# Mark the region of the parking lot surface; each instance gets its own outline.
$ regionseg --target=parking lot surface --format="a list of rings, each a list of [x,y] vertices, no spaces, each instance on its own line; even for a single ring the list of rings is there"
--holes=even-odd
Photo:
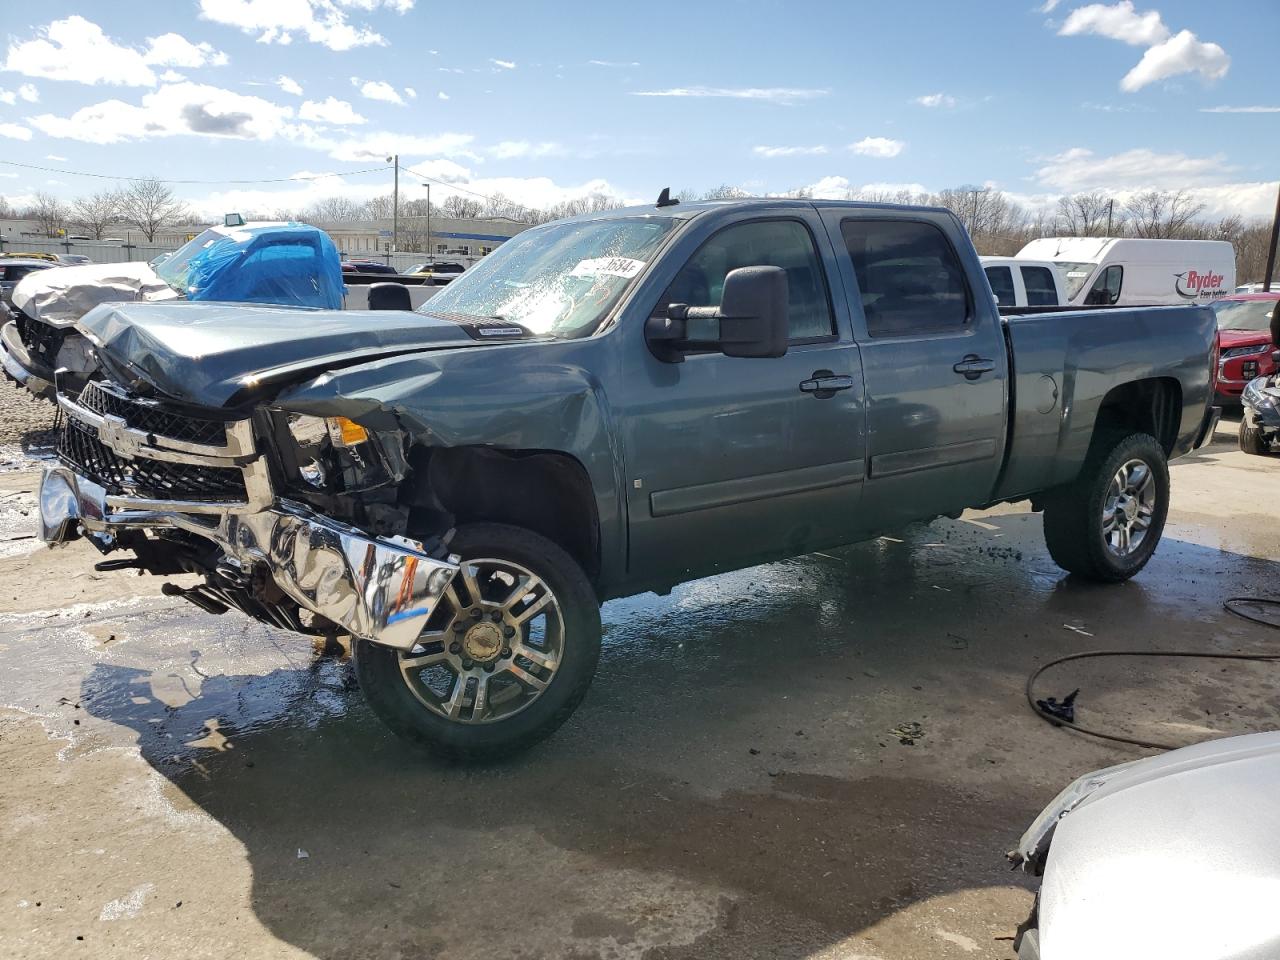
[[[1276,634],[1223,611],[1227,596],[1278,594],[1274,460],[1240,455],[1227,421],[1213,444],[1173,466],[1174,503],[1164,541],[1150,566],[1132,582],[1108,588],[1069,580],[1046,555],[1039,517],[1018,506],[915,526],[894,537],[685,585],[666,597],[640,596],[604,606],[605,644],[597,680],[582,710],[551,740],[501,765],[457,768],[432,761],[395,740],[365,709],[343,656],[234,614],[214,618],[160,593],[161,578],[93,572],[96,552],[81,542],[52,552],[30,540],[37,469],[22,449],[39,425],[24,420],[0,461],[0,669],[0,952],[4,957],[477,958],[1012,958],[1011,936],[1031,905],[1030,887],[1002,858],[1040,808],[1075,775],[1142,755],[1054,729],[1029,713],[1022,695],[1027,673],[1056,656],[1103,647],[1273,652]],[[1044,676],[1041,695],[1061,696],[1078,687],[1081,722],[1177,743],[1273,727],[1280,705],[1272,666],[1142,659],[1068,664]]]

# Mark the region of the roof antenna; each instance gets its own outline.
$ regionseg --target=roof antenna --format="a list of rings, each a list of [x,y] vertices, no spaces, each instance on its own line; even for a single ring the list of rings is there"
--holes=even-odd
[[[679,199],[674,199],[670,197],[670,187],[664,187],[661,192],[656,203],[656,207],[660,208],[677,205],[680,203]]]

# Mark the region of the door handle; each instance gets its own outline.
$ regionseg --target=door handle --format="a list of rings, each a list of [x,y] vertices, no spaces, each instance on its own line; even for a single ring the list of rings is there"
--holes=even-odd
[[[979,379],[982,374],[992,372],[996,367],[992,360],[970,354],[952,367],[955,372],[962,375],[968,380],[973,381]]]
[[[810,394],[819,399],[826,399],[834,396],[836,392],[853,388],[853,377],[845,375],[835,375],[831,370],[816,370],[811,378],[803,381],[799,384],[799,391]]]

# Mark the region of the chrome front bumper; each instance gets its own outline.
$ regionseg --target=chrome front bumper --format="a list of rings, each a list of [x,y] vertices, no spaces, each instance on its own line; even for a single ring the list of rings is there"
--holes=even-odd
[[[403,650],[411,649],[459,568],[454,556],[442,561],[425,554],[421,544],[402,538],[378,538],[315,514],[300,505],[283,500],[260,512],[198,515],[155,509],[113,509],[103,488],[63,466],[45,467],[39,494],[41,539],[54,546],[83,534],[108,544],[121,529],[162,528],[182,530],[211,540],[221,548],[227,559],[247,572],[256,565],[264,565],[280,589],[303,608],[333,621],[356,637]]]

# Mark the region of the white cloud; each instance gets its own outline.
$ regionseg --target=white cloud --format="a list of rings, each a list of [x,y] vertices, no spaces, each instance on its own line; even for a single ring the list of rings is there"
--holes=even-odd
[[[499,159],[526,158],[535,158],[563,154],[565,150],[560,144],[553,142],[532,143],[528,141],[503,141],[488,150],[490,154]]]
[[[815,199],[842,199],[893,196],[905,194],[916,195],[929,193],[928,189],[919,183],[896,183],[874,182],[855,187],[846,177],[833,175],[821,178],[817,181],[802,188],[799,192]]]
[[[753,146],[752,151],[755,155],[768,159],[797,156],[811,156],[824,155],[828,153],[827,147],[820,145],[814,146]]]
[[[1093,3],[1073,10],[1058,29],[1059,35],[1070,36],[1092,34],[1147,48],[1139,62],[1121,79],[1120,88],[1131,93],[1153,83],[1186,73],[1198,73],[1207,83],[1222,78],[1229,70],[1231,59],[1220,45],[1201,40],[1188,29],[1173,35],[1156,10],[1139,13],[1131,0],[1121,0],[1114,4]]]
[[[298,110],[299,119],[334,125],[357,125],[367,123],[366,119],[355,111],[350,103],[331,96],[322,101],[305,101]]]
[[[407,86],[404,90],[406,96],[410,99],[416,99],[418,95],[416,89]]]
[[[177,83],[186,81],[185,76],[173,70],[167,70],[159,75],[159,80],[164,83]]]
[[[906,145],[903,141],[882,137],[867,137],[850,145],[849,149],[853,152],[860,155],[878,158],[892,158],[897,156],[902,152]]]
[[[437,67],[438,72],[457,74],[462,74],[466,71],[460,68],[442,67]]]
[[[228,61],[227,55],[217,50],[207,42],[193,43],[175,33],[169,33],[148,39],[148,49],[144,57],[146,63],[156,65],[189,68],[196,68],[204,66],[224,66]]]
[[[1037,8],[1038,12],[1046,14],[1051,12],[1060,4],[1061,0],[1044,0],[1041,6]]]
[[[8,123],[0,123],[0,136],[12,139],[27,141],[31,140],[32,136],[31,130],[18,124]]]
[[[430,136],[404,135],[386,132],[377,132],[337,142],[313,141],[312,146],[326,150],[331,158],[343,161],[384,161],[386,157],[397,153],[404,157],[456,156],[476,159],[476,154],[470,149],[475,137],[468,134],[448,132]]]
[[[17,98],[17,92],[5,90],[0,90],[0,103],[12,106],[16,104]]]
[[[18,96],[23,100],[30,103],[38,102],[40,98],[38,89],[33,85],[28,83],[20,86],[17,92]]]
[[[437,93],[437,98],[442,101],[446,101],[450,99],[449,95],[442,91],[441,91]]]
[[[245,33],[255,35],[259,43],[288,45],[296,36],[338,52],[362,46],[384,45],[388,42],[381,34],[366,26],[351,24],[346,9],[355,9],[367,14],[383,8],[402,14],[412,8],[414,0],[200,0],[200,16],[213,22],[238,28]]]
[[[90,84],[155,87],[158,82],[153,66],[219,66],[227,63],[227,57],[207,43],[193,43],[173,32],[150,38],[144,50],[118,44],[104,33],[100,26],[80,16],[74,15],[39,28],[36,39],[10,43],[2,69],[28,76]]]
[[[1215,43],[1201,41],[1190,30],[1183,30],[1165,41],[1148,49],[1138,64],[1122,78],[1121,88],[1128,92],[1134,92],[1152,83],[1186,73],[1199,73],[1204,81],[1220,80],[1228,72],[1231,60],[1222,47]]]
[[[1200,113],[1246,114],[1261,114],[1280,113],[1280,106],[1266,106],[1256,105],[1254,106],[1220,106],[1208,108],[1200,108]]]
[[[947,108],[954,107],[957,102],[953,96],[940,92],[933,94],[925,95],[915,98],[913,102],[919,105],[929,108],[945,107]]]
[[[392,85],[384,81],[363,81],[359,78],[352,76],[351,81],[353,86],[357,87],[362,95],[367,99],[392,103],[399,105],[404,105],[404,100]]]
[[[495,65],[496,67],[507,70],[512,70],[516,68],[516,63],[512,61],[490,58],[489,62]]]
[[[694,86],[645,91],[633,91],[631,95],[647,97],[700,98],[721,98],[758,100],[788,105],[797,101],[826,97],[830,90],[803,88],[730,88]]]
[[[274,81],[276,86],[284,93],[296,96],[303,96],[303,88],[299,83],[290,77],[285,75],[281,75]]]
[[[185,82],[164,86],[143,96],[140,104],[136,105],[113,99],[84,107],[67,117],[45,114],[28,118],[28,122],[49,136],[102,144],[175,135],[191,135],[268,141],[286,131],[293,110],[253,96],[246,96],[213,86]]]
[[[49,154],[45,156],[45,159],[57,162],[69,162],[68,158],[60,155]]]
[[[1181,153],[1160,153],[1144,148],[1131,150],[1109,156],[1099,157],[1090,150],[1076,147],[1045,159],[1035,175],[1040,184],[1069,193],[1105,188],[1118,189],[1181,189],[1197,186],[1207,186],[1222,182],[1234,170],[1221,154],[1204,157],[1194,157]]]
[[[1138,13],[1130,0],[1120,0],[1113,5],[1094,3],[1076,9],[1071,12],[1058,30],[1059,35],[1066,36],[1095,34],[1136,46],[1151,46],[1162,42],[1169,37],[1169,30],[1164,24],[1158,11]]]
[[[587,61],[589,65],[613,68],[635,68],[640,66],[640,63],[635,61],[610,61],[595,59]]]

